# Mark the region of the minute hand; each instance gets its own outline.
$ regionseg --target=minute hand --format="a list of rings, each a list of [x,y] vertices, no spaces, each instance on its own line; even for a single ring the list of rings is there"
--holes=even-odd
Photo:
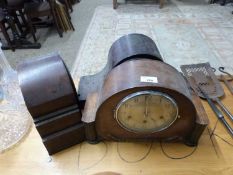
[[[145,117],[148,117],[148,97],[147,95],[145,100],[147,101],[145,101],[146,105],[145,110]]]

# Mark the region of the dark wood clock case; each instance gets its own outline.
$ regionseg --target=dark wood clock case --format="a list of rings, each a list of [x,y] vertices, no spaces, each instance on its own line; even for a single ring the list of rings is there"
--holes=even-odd
[[[59,55],[53,55],[25,62],[17,66],[19,84],[27,107],[33,119],[36,128],[42,139],[43,142],[50,155],[85,140],[84,128],[84,124],[80,124],[82,115],[77,94],[71,77],[63,61]]]
[[[172,140],[182,140],[188,145],[192,146],[196,145],[203,131],[208,123],[208,119],[198,96],[192,91],[182,75],[174,68],[164,62],[154,42],[147,36],[140,34],[129,34],[121,38],[114,42],[109,52],[108,61],[104,69],[100,72],[94,75],[81,77],[78,90],[79,98],[76,93],[72,79],[62,60],[59,56],[51,56],[46,58],[24,63],[18,67],[19,81],[26,105],[34,120],[37,129],[49,153],[53,154],[68,147],[86,140],[92,143],[96,143],[101,140],[124,141]],[[168,94],[178,102],[179,109],[181,117],[171,126],[165,130],[158,132],[146,134],[134,133],[126,130],[119,126],[113,116],[114,110],[121,99],[129,94],[145,90],[159,91]],[[140,81],[140,76],[150,76],[157,77],[159,83],[143,82]]]

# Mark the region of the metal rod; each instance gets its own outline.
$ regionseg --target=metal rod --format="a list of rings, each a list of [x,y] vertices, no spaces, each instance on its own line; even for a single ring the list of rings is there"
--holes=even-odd
[[[215,98],[214,101],[216,101],[223,111],[225,114],[226,112],[226,114],[233,122],[233,116],[230,112],[219,99],[220,98]]]
[[[217,108],[213,102],[209,97],[200,87],[201,86],[197,86],[203,95],[206,99],[208,103],[217,117],[223,124],[231,136],[233,137],[233,129],[231,127],[227,122],[224,117],[221,111]]]
[[[233,135],[233,130],[226,120],[224,119],[226,118],[222,118],[221,121],[227,129],[228,131],[231,135],[232,137]]]

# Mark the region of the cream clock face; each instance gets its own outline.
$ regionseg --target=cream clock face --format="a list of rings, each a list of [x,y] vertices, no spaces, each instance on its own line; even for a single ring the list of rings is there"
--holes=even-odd
[[[150,91],[140,91],[142,92],[137,92],[129,95],[124,98],[117,106],[115,113],[115,118],[120,125],[120,126],[129,131],[139,133],[151,133],[161,131],[171,126],[173,122],[177,119],[178,113],[178,107],[174,99],[166,94],[160,92]]]

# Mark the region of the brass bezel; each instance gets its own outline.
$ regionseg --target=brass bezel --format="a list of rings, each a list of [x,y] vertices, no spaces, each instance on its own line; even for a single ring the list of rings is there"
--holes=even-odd
[[[142,91],[133,93],[129,95],[128,95],[121,100],[118,104],[115,110],[114,111],[114,117],[120,126],[126,130],[135,133],[153,133],[162,131],[168,128],[175,122],[178,117],[178,106],[175,100],[172,98],[167,94],[161,92],[148,90],[146,91]],[[176,111],[176,115],[173,121],[168,124],[170,125],[166,125],[168,126],[156,130],[148,131],[143,132],[134,130],[126,127],[118,118],[118,111],[121,106],[127,101],[132,98],[137,97],[135,96],[145,95],[149,95],[147,94],[154,95],[159,95],[164,97],[170,101],[175,107]]]

